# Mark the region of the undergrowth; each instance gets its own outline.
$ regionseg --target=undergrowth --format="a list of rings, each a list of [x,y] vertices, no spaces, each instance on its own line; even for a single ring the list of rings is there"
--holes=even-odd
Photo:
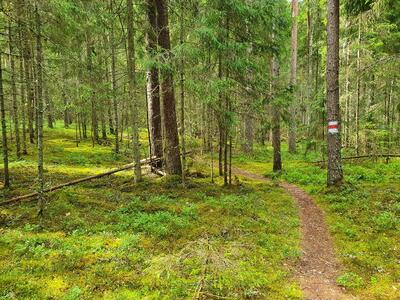
[[[184,188],[174,178],[164,179],[146,178],[144,182],[137,185],[133,183],[132,172],[128,171],[120,174],[69,187],[47,195],[45,212],[42,218],[37,217],[36,202],[24,203],[9,207],[0,207],[0,299],[192,299],[196,297],[200,299],[301,299],[301,294],[289,267],[296,262],[299,256],[299,224],[296,207],[291,198],[278,188],[268,184],[253,182],[238,182],[231,188],[223,187],[219,177],[214,185],[209,178],[191,179]],[[49,185],[97,173],[130,161],[130,153],[113,154],[110,146],[92,146],[89,140],[81,142],[78,147],[72,142],[74,131],[58,128],[46,131],[46,180]],[[8,196],[28,192],[35,188],[35,153],[33,145],[23,161],[16,162],[12,157],[11,169],[13,187]]]
[[[322,158],[313,151],[305,160],[301,146],[298,154],[289,154],[284,147],[283,155],[284,170],[280,175],[280,179],[299,185],[313,196],[325,213],[327,222],[334,238],[336,251],[345,268],[342,275],[336,281],[362,299],[400,299],[400,192],[400,160],[392,159],[388,164],[383,160],[370,160],[344,161],[345,184],[339,189],[326,189],[326,168],[312,163]],[[277,180],[276,176],[272,171],[272,149],[265,147],[257,150],[253,156],[238,155],[234,160],[236,165]]]

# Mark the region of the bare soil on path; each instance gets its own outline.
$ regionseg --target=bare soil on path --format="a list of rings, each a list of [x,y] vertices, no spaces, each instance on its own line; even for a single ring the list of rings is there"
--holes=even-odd
[[[305,299],[314,300],[331,300],[354,299],[354,298],[346,294],[344,290],[336,284],[336,278],[340,273],[341,267],[336,258],[331,237],[325,223],[323,213],[310,196],[297,186],[284,182],[279,185],[290,194],[297,202],[299,209],[301,240],[301,248],[302,254],[300,260],[296,266],[296,275],[305,297]],[[242,169],[236,168],[232,168],[233,172],[237,175],[256,180],[265,181],[270,181],[261,175],[252,173]]]

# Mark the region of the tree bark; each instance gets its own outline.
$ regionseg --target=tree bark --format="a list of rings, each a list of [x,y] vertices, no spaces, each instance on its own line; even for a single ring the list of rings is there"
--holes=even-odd
[[[6,118],[5,111],[4,97],[3,82],[2,60],[2,54],[0,50],[0,112],[1,116],[2,136],[2,144],[3,154],[4,176],[3,178],[4,182],[4,187],[9,189],[10,185],[9,171],[8,160],[8,153],[7,132]]]
[[[21,19],[26,21],[21,22],[22,26],[22,33],[21,38],[23,42],[23,48],[24,66],[26,87],[27,97],[27,110],[28,122],[29,140],[31,144],[34,144],[34,127],[33,129],[34,111],[33,105],[34,101],[34,86],[32,82],[33,75],[32,72],[32,61],[31,48],[29,44],[30,40],[30,35],[27,26],[25,22],[29,19],[25,0],[19,0],[18,5],[18,13]]]
[[[132,132],[133,152],[135,165],[134,170],[136,183],[142,181],[140,158],[139,131],[139,123],[138,104],[138,100],[136,96],[136,87],[135,52],[133,20],[133,5],[132,0],[127,0],[127,56],[128,77],[129,85],[129,97],[132,102],[131,104],[132,112]]]
[[[185,176],[186,160],[185,129],[185,68],[184,57],[181,52],[180,67],[180,134],[181,142],[182,162],[181,160],[182,168],[182,184],[185,185]],[[180,45],[182,50],[184,42],[184,17],[183,19],[184,7],[183,2],[181,2],[180,21]]]
[[[91,40],[89,36],[87,38],[87,63],[88,79],[87,77],[88,82],[91,87],[91,94],[90,98],[91,104],[91,116],[92,130],[92,134],[93,142],[99,143],[98,123],[97,108],[95,96],[95,92],[93,84],[93,77],[92,79],[93,73],[93,66],[92,55],[94,51],[94,47]]]
[[[26,104],[26,94],[25,85],[24,68],[23,51],[21,38],[21,28],[20,31],[20,40],[19,44],[20,48],[19,52],[20,56],[20,64],[19,68],[20,78],[20,100],[22,111],[21,110],[22,118],[22,152],[23,156],[28,154],[27,149],[27,143],[26,138],[27,140],[26,131],[26,112],[25,108]]]
[[[37,65],[37,106],[38,104],[37,112],[38,116],[37,123],[37,136],[38,158],[38,194],[39,214],[43,214],[44,204],[44,183],[43,160],[43,125],[44,105],[42,88],[43,88],[43,76],[42,64],[43,60],[42,47],[41,26],[41,22],[40,17],[37,6],[35,7],[36,29],[36,47],[37,55],[36,53]]]
[[[276,103],[273,103],[272,106],[272,135],[273,157],[273,172],[279,172],[282,170],[281,153],[281,135],[280,124],[281,120],[280,115],[280,109]],[[279,63],[275,54],[274,54],[271,60],[271,76],[272,74],[271,80],[272,84],[271,85],[271,94],[277,94],[276,87],[276,82],[279,76]]]
[[[327,5],[327,72],[326,76],[327,84],[327,108],[328,130],[327,136],[328,150],[328,169],[327,184],[328,186],[341,185],[343,177],[341,157],[340,117],[339,94],[339,0],[328,0]]]
[[[161,118],[160,95],[159,72],[157,66],[151,65],[147,71],[147,88],[149,132],[152,156],[162,157],[163,153],[162,139]],[[147,32],[147,49],[148,55],[151,60],[155,60],[157,49],[157,37],[158,33],[157,18],[157,9],[154,0],[147,0],[147,15],[149,23],[149,29]]]
[[[292,0],[292,20],[291,45],[291,63],[290,86],[293,98],[292,101],[294,102],[296,96],[297,62],[297,42],[298,24],[297,20],[298,14],[298,0]],[[288,145],[290,153],[296,153],[296,108],[295,103],[291,103],[289,110],[290,110],[289,130],[288,139]]]
[[[357,60],[357,95],[356,104],[355,117],[356,125],[356,152],[358,156],[360,153],[360,109],[361,87],[361,48],[361,15],[359,15],[358,18],[358,39]]]
[[[350,38],[348,38],[346,42],[345,49],[346,68],[345,87],[345,93],[346,97],[345,104],[345,127],[344,125],[345,133],[345,148],[349,147],[350,129],[350,81],[349,77],[350,69]],[[348,21],[346,21],[346,27],[348,27]]]
[[[14,47],[14,42],[12,38],[12,25],[10,21],[8,30],[9,38],[10,63],[11,73],[11,83],[12,103],[13,115],[14,127],[16,143],[16,151],[17,159],[21,159],[20,131],[19,133],[19,122],[18,105],[17,98],[16,77],[15,70]]]
[[[119,125],[120,127],[119,120],[118,108],[117,91],[116,68],[116,51],[114,29],[114,21],[111,19],[110,39],[111,49],[111,69],[112,91],[112,98],[114,115],[115,123],[114,131],[115,137],[115,153],[119,153],[120,149],[119,140]],[[114,0],[110,0],[110,10],[111,14],[114,14],[114,10],[113,5]]]
[[[171,174],[180,175],[182,170],[181,165],[179,143],[177,124],[173,76],[171,68],[171,50],[169,28],[167,0],[156,0],[157,11],[158,13],[157,20],[159,31],[159,38],[158,42],[161,49],[166,60],[166,64],[163,68],[161,73],[162,105],[162,120],[165,133],[164,139],[165,169],[167,174]]]

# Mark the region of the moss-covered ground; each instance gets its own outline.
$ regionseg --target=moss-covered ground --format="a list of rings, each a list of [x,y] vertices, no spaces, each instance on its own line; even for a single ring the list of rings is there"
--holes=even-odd
[[[250,156],[239,155],[234,158],[235,165],[254,172],[278,180],[285,180],[298,185],[311,194],[325,213],[327,222],[334,239],[336,251],[345,268],[342,275],[337,279],[338,283],[344,286],[355,295],[362,299],[400,299],[400,160],[392,159],[387,164],[385,159],[373,159],[345,161],[344,170],[346,181],[342,189],[326,189],[326,172],[325,167],[310,163],[322,158],[315,152],[304,157],[304,145],[300,145],[299,155],[291,155],[284,148],[283,155],[284,172],[278,178],[272,172],[272,152],[271,147],[258,147],[254,155]]]
[[[133,183],[132,172],[126,171],[119,174],[69,187],[46,196],[46,207],[43,217],[37,217],[36,201],[0,208],[0,299],[197,299],[281,299],[301,299],[301,294],[291,270],[299,255],[299,223],[296,206],[291,198],[273,184],[242,180],[230,188],[223,187],[219,178],[212,184],[209,178],[192,178],[184,188],[175,178],[146,178],[144,182],[137,185]],[[47,186],[96,173],[130,162],[130,152],[114,155],[111,146],[92,146],[91,141],[83,141],[76,147],[73,129],[59,128],[45,131],[45,165]],[[34,148],[30,146],[29,155],[19,162],[12,155],[10,167],[13,187],[5,196],[20,195],[35,189],[36,159]],[[352,234],[359,234],[355,227]]]

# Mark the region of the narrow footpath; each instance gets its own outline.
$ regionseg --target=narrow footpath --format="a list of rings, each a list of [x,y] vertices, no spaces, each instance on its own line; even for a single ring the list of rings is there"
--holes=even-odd
[[[310,196],[301,189],[295,185],[284,182],[279,185],[290,194],[297,202],[299,209],[301,240],[301,248],[302,254],[299,262],[296,267],[296,276],[307,300],[331,300],[354,299],[354,298],[346,294],[344,290],[336,284],[336,279],[340,272],[341,267],[335,255],[333,247],[332,239],[325,223],[323,213]],[[232,168],[233,172],[237,175],[256,180],[263,181],[270,181],[261,175],[252,173],[242,169],[236,168]]]

